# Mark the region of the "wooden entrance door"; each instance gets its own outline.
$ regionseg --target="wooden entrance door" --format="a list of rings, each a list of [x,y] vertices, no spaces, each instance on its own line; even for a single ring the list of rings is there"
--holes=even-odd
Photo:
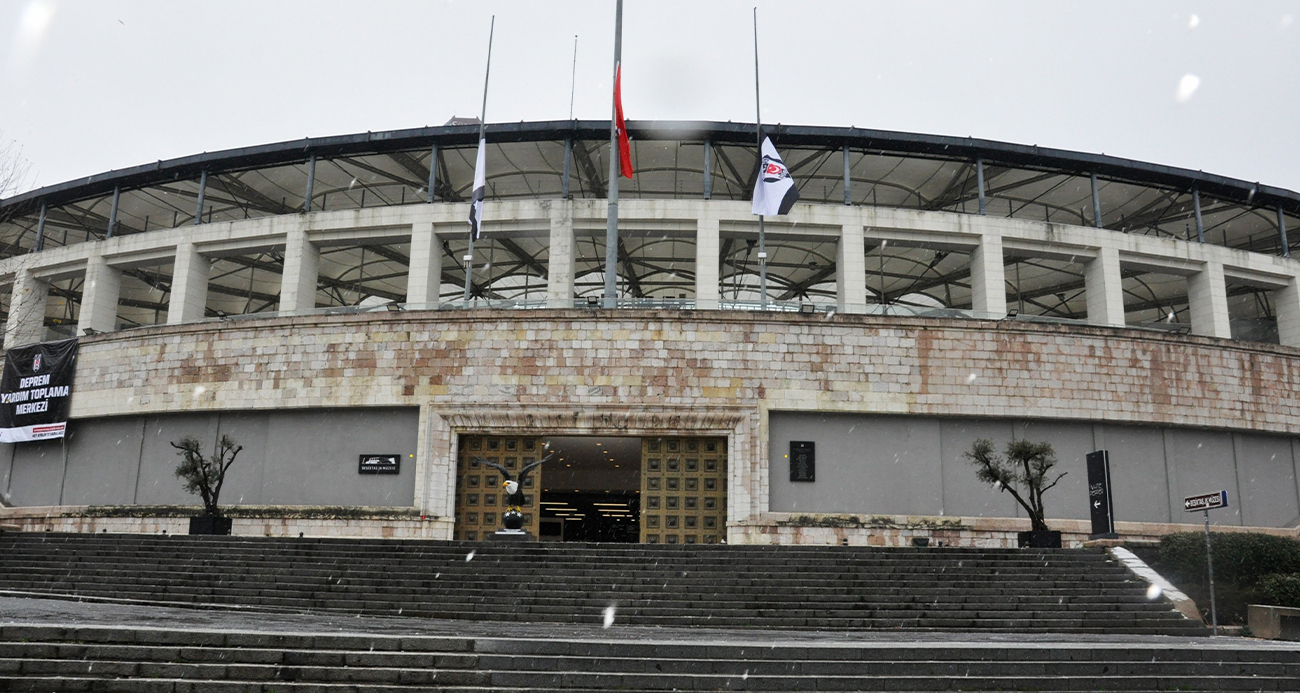
[[[727,455],[726,438],[647,438],[642,440],[640,541],[644,543],[694,543],[717,544],[725,538]]]

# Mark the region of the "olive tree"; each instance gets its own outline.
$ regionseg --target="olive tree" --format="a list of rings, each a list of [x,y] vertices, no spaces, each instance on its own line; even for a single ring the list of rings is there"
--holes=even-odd
[[[190,493],[196,493],[201,496],[204,506],[205,515],[213,517],[222,517],[218,504],[220,493],[228,470],[242,448],[227,435],[222,435],[210,457],[202,454],[200,441],[188,435],[178,442],[170,442],[171,446],[177,449],[181,460],[174,473],[185,482],[185,490]]]
[[[1032,524],[1032,531],[1048,531],[1044,517],[1043,494],[1054,487],[1066,473],[1062,473],[1052,478],[1052,469],[1058,463],[1053,448],[1048,442],[1036,443],[1025,440],[1014,440],[1007,443],[1003,455],[998,455],[991,440],[981,438],[974,441],[971,449],[963,455],[977,468],[976,474],[978,479],[1011,494],[1016,501],[1027,511]]]

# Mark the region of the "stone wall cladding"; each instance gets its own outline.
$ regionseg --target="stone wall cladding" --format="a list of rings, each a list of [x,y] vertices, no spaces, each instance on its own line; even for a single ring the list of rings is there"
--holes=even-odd
[[[74,419],[128,414],[285,408],[478,404],[612,406],[649,404],[990,417],[1019,417],[1208,427],[1288,434],[1300,432],[1300,351],[1291,348],[1131,330],[1029,323],[729,312],[532,310],[399,313],[296,317],[145,328],[83,339],[72,412]]]

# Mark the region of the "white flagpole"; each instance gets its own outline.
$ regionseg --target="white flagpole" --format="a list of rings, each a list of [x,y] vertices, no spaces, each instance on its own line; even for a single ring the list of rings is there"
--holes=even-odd
[[[617,104],[611,98],[610,161],[608,191],[608,209],[605,260],[604,308],[617,308],[617,282],[618,234],[617,226],[618,206],[618,187],[620,171],[619,139],[617,129]],[[614,62],[611,95],[616,87],[621,56],[621,30],[623,1],[617,0],[616,9]]]
[[[491,21],[483,97],[480,121],[479,139],[480,143],[485,139],[485,133],[486,105],[490,72],[490,63],[495,18],[493,14]],[[463,301],[469,303],[471,296],[473,256],[474,248],[474,234],[475,230],[472,225],[469,234],[469,242],[467,252],[464,258],[465,264],[465,281]],[[481,230],[482,224],[481,215],[477,222]]]
[[[756,123],[756,136],[758,163],[758,180],[760,185],[762,178],[762,145],[763,139],[761,119],[761,108],[759,84],[759,48],[757,32],[757,8],[753,7],[755,63]],[[766,311],[768,302],[767,281],[767,254],[765,244],[765,233],[764,216],[759,214],[759,248],[761,309]]]

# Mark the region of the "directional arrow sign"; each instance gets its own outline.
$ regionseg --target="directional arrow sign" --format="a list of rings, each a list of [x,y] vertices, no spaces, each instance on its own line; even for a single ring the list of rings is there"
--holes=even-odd
[[[1090,512],[1092,524],[1092,538],[1116,538],[1114,525],[1109,458],[1108,452],[1104,450],[1087,453],[1086,460],[1089,488]]]
[[[1215,491],[1215,492],[1185,497],[1184,502],[1185,511],[1192,512],[1198,512],[1228,506],[1228,498],[1225,490]]]

